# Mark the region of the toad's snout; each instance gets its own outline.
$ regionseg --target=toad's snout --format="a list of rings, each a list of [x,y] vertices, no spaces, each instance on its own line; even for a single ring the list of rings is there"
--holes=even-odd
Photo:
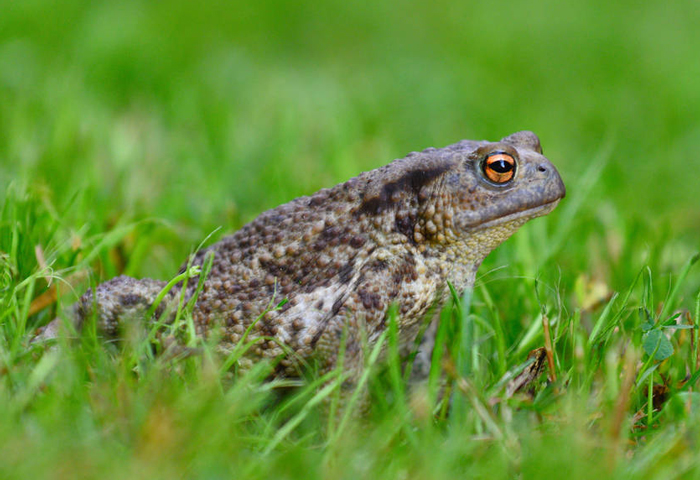
[[[543,202],[553,202],[564,198],[566,194],[566,189],[562,179],[558,171],[548,160],[544,159],[534,165],[535,174],[544,184],[543,192],[544,194]]]

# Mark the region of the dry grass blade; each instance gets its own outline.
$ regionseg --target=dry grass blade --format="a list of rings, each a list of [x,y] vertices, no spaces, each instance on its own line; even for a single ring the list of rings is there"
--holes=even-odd
[[[549,320],[546,314],[543,314],[542,317],[544,337],[545,348],[547,359],[550,375],[550,381],[556,382],[557,378],[555,367],[554,356],[552,345]]]

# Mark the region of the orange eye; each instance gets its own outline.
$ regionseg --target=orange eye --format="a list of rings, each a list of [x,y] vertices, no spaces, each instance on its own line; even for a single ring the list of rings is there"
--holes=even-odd
[[[482,165],[484,175],[491,181],[498,184],[504,184],[510,181],[514,177],[516,166],[516,161],[511,155],[504,153],[493,153],[486,158]]]

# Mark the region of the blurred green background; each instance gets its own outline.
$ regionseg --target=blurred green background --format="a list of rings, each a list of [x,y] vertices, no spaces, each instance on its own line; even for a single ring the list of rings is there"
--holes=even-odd
[[[588,193],[583,194],[569,233],[587,255],[559,256],[559,262],[578,271],[598,271],[634,246],[635,271],[660,244],[662,264],[675,269],[699,247],[700,211],[697,146],[700,138],[700,5],[697,1],[631,2],[490,1],[370,2],[327,0],[320,2],[127,1],[113,2],[27,0],[0,2],[0,187],[4,195],[38,191],[47,211],[65,227],[85,237],[134,220],[150,219],[148,245],[139,247],[137,238],[127,245],[127,274],[170,276],[189,250],[219,226],[230,232],[261,211],[428,146],[442,146],[464,138],[493,140],[526,128],[540,135],[546,154],[559,169],[574,199],[582,176],[594,161],[606,165]]]
[[[643,306],[663,320],[677,308],[699,314],[700,271],[697,264],[683,283],[683,266],[700,247],[700,4],[697,0],[646,1],[401,1],[166,1],[0,0],[0,379],[0,467],[19,472],[15,478],[91,478],[93,470],[105,478],[210,477],[394,478],[454,478],[471,469],[485,477],[547,477],[574,470],[567,478],[601,478],[615,469],[605,460],[614,449],[632,466],[617,478],[670,478],[697,464],[697,411],[683,410],[687,398],[676,394],[657,429],[657,416],[638,417],[660,380],[678,391],[698,365],[682,329],[672,339],[677,353],[654,366],[642,352]],[[552,322],[561,383],[541,386],[538,404],[516,408],[514,420],[497,420],[505,433],[513,431],[521,450],[508,441],[484,442],[482,423],[424,425],[393,409],[376,417],[390,428],[363,428],[363,435],[328,443],[303,425],[273,456],[261,456],[290,414],[266,406],[269,382],[254,388],[214,375],[193,355],[181,370],[167,361],[141,362],[133,347],[120,356],[90,346],[39,355],[27,345],[32,327],[49,322],[61,308],[54,304],[31,310],[47,291],[52,272],[75,283],[75,295],[84,291],[72,271],[92,272],[95,283],[120,273],[170,279],[188,254],[213,231],[209,242],[241,226],[262,211],[429,146],[440,147],[466,138],[495,140],[522,129],[534,130],[567,184],[567,196],[554,213],[530,223],[485,261],[471,311],[499,333],[476,335],[471,357],[480,361],[469,379],[484,392],[542,342],[539,315],[546,312]],[[646,366],[626,408],[623,383],[636,350]],[[611,417],[622,430],[619,446],[608,432]],[[605,324],[607,340],[599,345],[596,330]]]

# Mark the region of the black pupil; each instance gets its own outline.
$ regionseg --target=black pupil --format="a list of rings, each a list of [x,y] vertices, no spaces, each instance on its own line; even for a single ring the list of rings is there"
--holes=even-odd
[[[513,169],[514,165],[501,159],[502,160],[497,160],[489,163],[489,167],[493,170],[498,173],[505,173],[509,172]]]

